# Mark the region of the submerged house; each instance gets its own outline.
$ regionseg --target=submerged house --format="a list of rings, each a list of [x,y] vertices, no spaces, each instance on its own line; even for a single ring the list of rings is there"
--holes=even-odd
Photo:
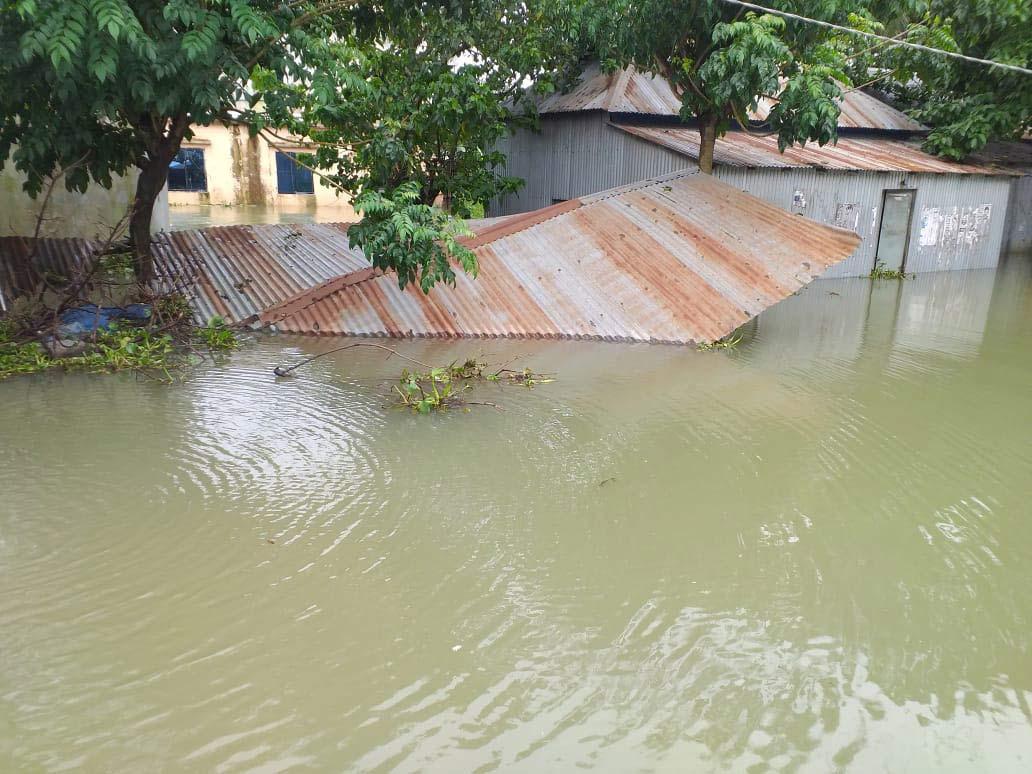
[[[529,213],[471,224],[477,235],[466,242],[477,256],[481,269],[476,279],[458,271],[454,286],[439,283],[426,295],[414,284],[401,289],[396,276],[375,270],[358,250],[349,247],[344,225],[317,224],[213,228],[162,235],[156,252],[160,273],[170,279],[194,276],[194,306],[202,320],[216,313],[231,321],[258,323],[284,332],[389,337],[562,338],[685,344],[717,340],[848,257],[859,241],[854,233],[787,216],[775,207],[697,171],[684,171],[562,203]]]
[[[788,212],[854,231],[863,239],[851,258],[829,271],[829,276],[869,275],[877,260],[887,268],[914,272],[995,267],[1004,241],[1009,195],[1015,172],[987,163],[954,164],[922,152],[917,140],[925,128],[900,112],[861,91],[844,94],[838,144],[822,147],[812,144],[779,152],[776,138],[737,128],[716,142],[713,175]],[[665,80],[631,68],[608,74],[589,66],[574,90],[551,95],[539,103],[540,132],[519,129],[499,145],[508,158],[505,173],[525,179],[524,189],[492,203],[489,214],[500,215],[527,211],[638,180],[698,166],[699,132],[678,118],[681,104]],[[769,106],[761,105],[752,118],[762,122]]]
[[[529,213],[470,223],[477,235],[464,241],[476,255],[481,269],[475,278],[458,271],[453,287],[441,282],[426,295],[413,283],[402,290],[395,275],[374,268],[359,249],[350,247],[346,224],[284,224],[216,227],[161,233],[154,241],[157,286],[186,289],[199,322],[218,315],[233,323],[267,326],[290,333],[391,337],[586,339],[684,344],[717,341],[852,254],[860,239],[852,232],[785,215],[780,209],[709,176],[687,170],[564,202]],[[87,240],[41,239],[31,247],[49,269],[71,274],[88,259],[94,245]],[[0,300],[32,287],[25,277],[5,271],[4,252],[23,247],[0,240]]]
[[[1007,219],[1007,228],[1004,240],[1004,252],[1015,254],[1032,254],[1032,135],[1026,135],[1022,140],[1007,142],[992,142],[973,157],[976,162],[1007,170],[1013,173]]]
[[[107,238],[119,223],[124,221],[135,196],[138,171],[132,168],[124,175],[112,175],[110,188],[93,182],[85,192],[68,191],[61,179],[55,184],[49,197],[44,192],[34,199],[24,192],[25,176],[15,168],[15,161],[11,157],[0,171],[0,237],[31,237],[37,234],[43,237],[98,239]],[[163,190],[154,205],[151,227],[154,233],[169,227],[168,194]]]
[[[251,136],[246,125],[214,121],[211,125],[191,127],[194,136],[182,143],[181,149],[170,165],[168,180],[169,202],[171,206],[196,205],[219,205],[224,206],[257,205],[293,212],[302,212],[330,208],[340,212],[340,220],[351,220],[354,215],[348,199],[338,197],[336,189],[326,184],[305,165],[298,161],[299,155],[313,152],[313,148],[301,138],[283,135],[272,140],[264,135]]]

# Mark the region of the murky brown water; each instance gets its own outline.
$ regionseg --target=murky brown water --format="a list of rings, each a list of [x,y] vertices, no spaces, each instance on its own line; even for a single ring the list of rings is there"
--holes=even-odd
[[[700,353],[680,348],[572,343],[407,343],[403,351],[440,362],[475,351],[558,372],[559,382],[532,390],[492,388],[483,395],[505,407],[425,418],[384,409],[385,384],[403,365],[366,349],[323,358],[292,381],[274,382],[270,368],[334,344],[326,340],[268,339],[172,388],[124,377],[20,379],[0,386],[0,771],[173,771],[687,771],[1032,771],[1032,288],[1027,268],[925,277],[903,283],[821,282],[764,315],[735,353]]]
[[[218,205],[175,205],[170,207],[170,229],[176,231],[221,226],[253,224],[306,223],[324,223],[353,222],[357,219],[353,209],[347,204],[342,204],[305,207],[275,207],[263,205],[222,206]]]

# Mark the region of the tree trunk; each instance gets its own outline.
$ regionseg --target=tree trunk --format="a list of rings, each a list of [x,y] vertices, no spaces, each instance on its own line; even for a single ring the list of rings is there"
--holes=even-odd
[[[129,235],[133,253],[135,274],[138,282],[142,284],[150,282],[154,276],[153,256],[151,250],[151,226],[154,205],[167,181],[169,165],[178,152],[184,135],[189,125],[189,117],[184,113],[166,122],[168,127],[167,131],[151,136],[147,157],[136,164],[140,171],[129,221]]]
[[[699,168],[702,173],[712,174],[713,166],[713,159],[716,136],[717,115],[706,114],[699,117],[700,125],[699,129],[700,135]]]
[[[141,168],[129,222],[129,234],[133,252],[135,273],[138,282],[142,284],[152,281],[154,274],[153,259],[151,251],[151,227],[154,205],[167,179],[168,164],[172,160],[164,161],[161,157],[149,159],[147,165]]]

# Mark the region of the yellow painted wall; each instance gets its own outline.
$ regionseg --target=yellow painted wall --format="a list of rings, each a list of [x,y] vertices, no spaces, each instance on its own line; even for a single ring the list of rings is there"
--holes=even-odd
[[[94,184],[84,194],[69,192],[60,181],[49,200],[40,233],[44,237],[58,237],[107,238],[114,227],[127,212],[134,194],[137,175],[135,171],[123,177],[114,176],[110,190]],[[33,236],[43,202],[43,193],[35,201],[22,191],[24,176],[14,168],[13,161],[9,160],[0,174],[0,236]],[[153,233],[169,227],[167,196],[164,191],[155,204],[152,226]]]
[[[246,126],[216,123],[210,126],[193,126],[194,137],[181,145],[185,148],[198,148],[203,150],[207,185],[207,192],[170,191],[169,196],[170,205],[264,205],[286,210],[304,211],[329,207],[339,212],[339,219],[348,220],[354,217],[347,197],[337,197],[336,190],[324,184],[318,176],[314,176],[314,194],[278,194],[275,155],[277,150],[288,152],[306,152],[305,146],[299,141],[277,141],[275,148],[263,136],[250,137]]]

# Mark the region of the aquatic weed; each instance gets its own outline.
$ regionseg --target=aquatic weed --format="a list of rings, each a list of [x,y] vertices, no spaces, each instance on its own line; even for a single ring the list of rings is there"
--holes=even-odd
[[[704,342],[697,345],[697,351],[703,351],[732,350],[737,348],[738,344],[744,339],[741,335],[735,334],[713,342]]]
[[[888,269],[882,261],[877,260],[868,278],[873,279],[900,280],[911,279],[917,276],[912,273],[908,274],[901,270]]]

